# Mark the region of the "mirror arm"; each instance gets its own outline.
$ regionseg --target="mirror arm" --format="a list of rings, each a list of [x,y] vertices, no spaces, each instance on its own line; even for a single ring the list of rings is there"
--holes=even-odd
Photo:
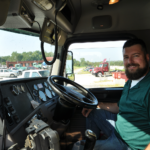
[[[56,2],[55,9],[56,7],[55,16],[55,24],[56,22],[55,29],[55,51],[53,59],[51,62],[47,61],[46,56],[45,58],[44,47],[44,42],[41,41],[41,48],[42,56],[44,60],[47,65],[52,65],[55,61],[57,57],[58,46],[58,42],[57,29],[57,22],[56,17],[60,8],[66,3],[66,0],[63,1],[63,0],[62,1],[56,0]]]
[[[51,62],[47,61],[46,56],[45,58],[44,47],[44,42],[41,41],[41,48],[42,56],[44,60],[47,65],[52,65],[55,61],[57,57],[58,46],[58,42],[57,31],[57,23],[56,19],[57,13],[56,11],[55,18],[55,23],[56,21],[55,30],[55,50],[53,60]]]

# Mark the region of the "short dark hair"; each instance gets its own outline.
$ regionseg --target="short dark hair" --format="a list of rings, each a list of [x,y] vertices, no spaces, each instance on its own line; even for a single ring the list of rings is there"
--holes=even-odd
[[[140,44],[142,48],[142,52],[143,50],[146,55],[148,53],[147,50],[145,42],[143,40],[136,38],[133,39],[130,39],[125,42],[123,46],[123,49],[127,47],[134,46],[132,45]]]

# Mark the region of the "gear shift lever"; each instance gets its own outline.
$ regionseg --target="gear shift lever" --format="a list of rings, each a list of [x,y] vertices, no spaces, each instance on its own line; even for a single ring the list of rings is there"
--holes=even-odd
[[[95,146],[95,143],[97,138],[95,133],[91,130],[87,129],[85,132],[86,140],[84,147],[84,150],[93,150],[94,146]]]

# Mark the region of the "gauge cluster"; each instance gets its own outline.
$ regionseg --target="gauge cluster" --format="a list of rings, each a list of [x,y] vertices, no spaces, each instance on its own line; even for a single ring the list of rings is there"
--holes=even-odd
[[[33,89],[32,93],[36,101],[40,103],[45,102],[51,99],[55,96],[56,96],[54,92],[47,82],[45,81],[42,83],[33,84]]]

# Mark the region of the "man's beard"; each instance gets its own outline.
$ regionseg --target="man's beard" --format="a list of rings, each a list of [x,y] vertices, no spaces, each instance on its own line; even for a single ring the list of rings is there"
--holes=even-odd
[[[131,73],[133,72],[129,72],[128,67],[131,66],[140,66],[137,64],[131,64],[127,65],[127,69],[125,71],[127,78],[131,80],[135,80],[139,79],[146,74],[147,70],[148,72],[149,65],[147,61],[145,61],[146,64],[144,68],[138,68],[135,72]]]

